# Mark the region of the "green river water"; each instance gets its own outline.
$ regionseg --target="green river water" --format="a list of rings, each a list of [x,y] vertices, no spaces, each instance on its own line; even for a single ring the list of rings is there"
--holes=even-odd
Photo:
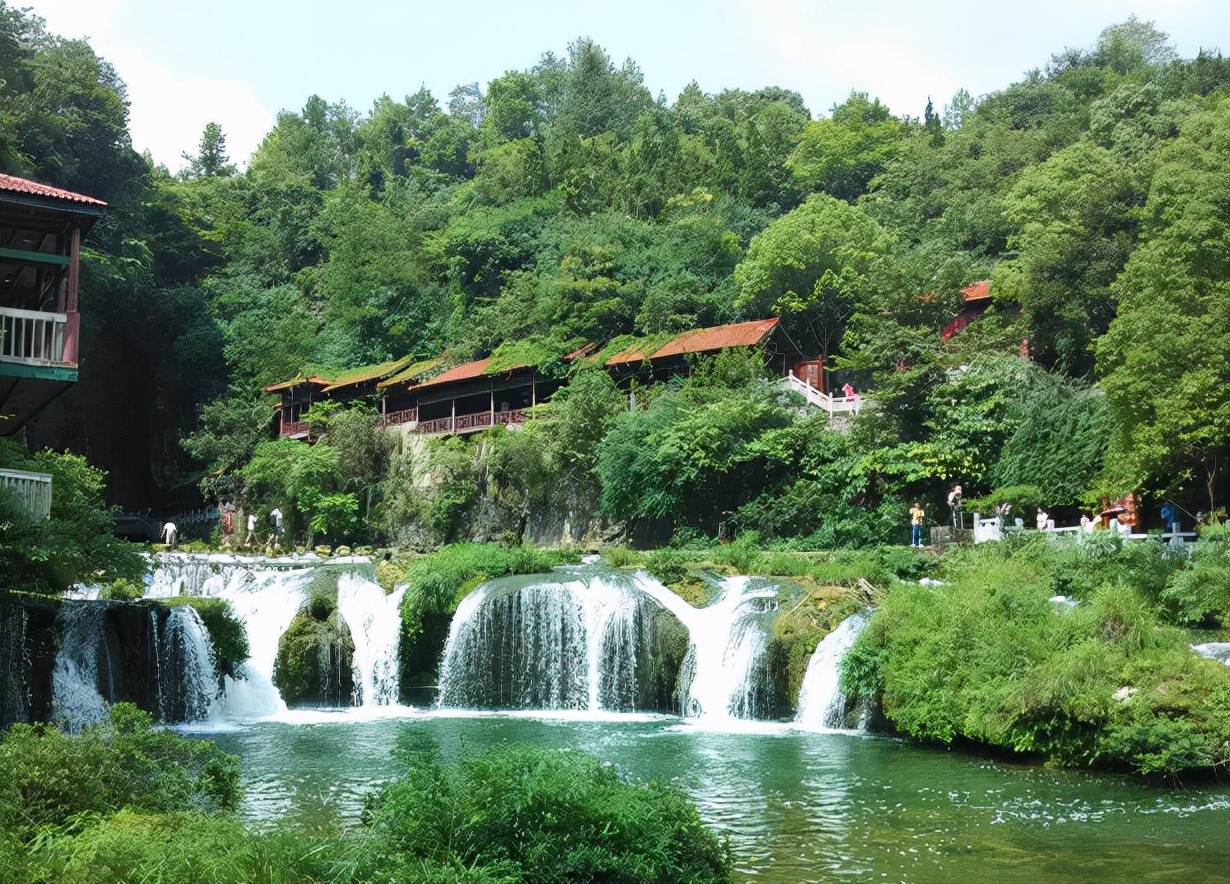
[[[354,821],[365,792],[399,774],[392,751],[400,739],[432,740],[448,758],[458,758],[503,740],[582,749],[616,765],[629,777],[674,782],[693,798],[705,820],[731,840],[739,881],[792,882],[850,879],[900,881],[1230,881],[1230,788],[1152,788],[1124,776],[1049,770],[917,746],[884,737],[843,733],[804,733],[766,722],[730,730],[708,729],[669,717],[615,716],[601,719],[508,715],[421,713],[405,710],[391,718],[367,718],[351,713],[290,713],[286,720],[259,722],[205,736],[241,757],[247,792],[245,812],[254,823],[284,817],[314,821],[336,814]]]

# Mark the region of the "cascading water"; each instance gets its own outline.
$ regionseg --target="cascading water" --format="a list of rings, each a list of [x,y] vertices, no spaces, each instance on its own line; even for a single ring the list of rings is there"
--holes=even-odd
[[[99,602],[83,602],[62,607],[56,618],[57,650],[52,676],[52,718],[70,730],[77,731],[104,718],[107,713],[107,704],[99,690],[99,672],[100,658],[107,653],[107,644],[104,639],[105,620],[108,604]]]
[[[684,711],[686,715],[714,721],[763,717],[768,714],[772,701],[767,669],[767,626],[762,615],[776,611],[778,588],[761,578],[738,576],[721,580],[721,596],[712,604],[701,609],[692,608],[684,621],[690,632],[691,644],[681,678],[687,689]]]
[[[816,729],[845,727],[848,700],[840,688],[840,663],[867,624],[870,615],[868,611],[863,611],[846,618],[820,642],[810,659],[800,690],[797,708],[796,721],[805,727]]]
[[[1207,643],[1192,645],[1191,649],[1200,656],[1220,662],[1230,667],[1230,642],[1207,642]]]
[[[599,711],[626,711],[643,707],[663,692],[655,681],[662,653],[652,623],[661,606],[638,589],[637,584],[610,573],[596,573],[577,569],[556,574],[505,578],[479,586],[462,601],[452,621],[443,656],[439,703],[446,707],[527,708]]]
[[[338,580],[337,609],[347,626],[354,645],[353,672],[356,705],[383,706],[397,703],[400,692],[399,649],[401,626],[401,604],[405,590],[403,586],[388,595],[377,582],[354,572],[341,575]]]
[[[198,612],[189,605],[178,605],[172,609],[163,621],[160,633],[156,631],[157,643],[158,702],[162,720],[178,722],[197,721],[208,718],[219,696],[219,679],[212,643]]]

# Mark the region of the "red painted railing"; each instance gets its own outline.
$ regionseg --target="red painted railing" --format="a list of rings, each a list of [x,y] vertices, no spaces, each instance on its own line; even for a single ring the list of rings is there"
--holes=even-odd
[[[402,410],[391,412],[382,417],[378,425],[382,427],[399,426],[404,424],[417,422],[418,417],[417,412],[417,408],[409,408]]]
[[[446,433],[452,431],[453,418],[449,417],[441,418],[419,422],[416,428],[416,432],[423,434]]]
[[[306,435],[308,432],[308,425],[306,421],[291,421],[293,422],[282,421],[280,427],[280,435],[286,437],[291,437],[301,435]]]
[[[458,415],[455,419],[448,417],[420,422],[414,430],[422,434],[459,433],[483,429],[497,425],[514,426],[525,422],[525,412],[521,410],[512,410],[493,413],[483,412],[464,415]]]

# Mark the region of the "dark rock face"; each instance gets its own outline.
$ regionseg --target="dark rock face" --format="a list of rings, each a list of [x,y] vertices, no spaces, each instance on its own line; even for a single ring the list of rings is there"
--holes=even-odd
[[[174,624],[175,615],[166,606],[148,602],[83,601],[0,595],[0,728],[19,722],[51,721],[55,713],[58,656],[67,644],[71,645],[73,684],[91,697],[96,690],[99,709],[103,703],[130,702],[151,713],[158,721],[175,722],[202,717],[220,685],[210,654],[204,667],[192,666],[199,658],[186,662],[181,624]],[[84,720],[63,722],[77,728],[91,722]]]
[[[0,595],[0,729],[14,723],[46,720],[50,717],[52,694],[52,672],[55,654],[54,624],[58,605],[55,601],[44,601],[31,598]]]

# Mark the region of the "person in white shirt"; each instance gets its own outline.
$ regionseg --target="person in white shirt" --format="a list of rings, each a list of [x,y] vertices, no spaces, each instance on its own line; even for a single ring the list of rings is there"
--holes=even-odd
[[[1047,530],[1049,515],[1043,508],[1039,507],[1037,512],[1036,521],[1037,530]]]
[[[167,521],[162,528],[162,538],[166,546],[173,549],[175,547],[177,539],[177,527],[174,522]]]

